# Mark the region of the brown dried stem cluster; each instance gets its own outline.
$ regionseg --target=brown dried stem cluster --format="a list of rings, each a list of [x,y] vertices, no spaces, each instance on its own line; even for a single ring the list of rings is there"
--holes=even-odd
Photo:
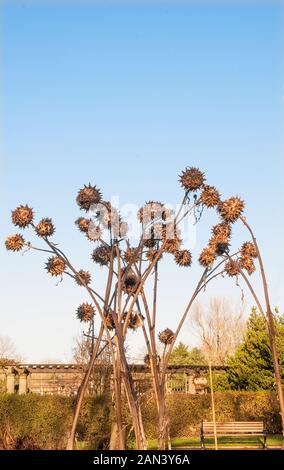
[[[44,218],[34,225],[34,211],[28,206],[21,205],[12,212],[12,223],[19,228],[31,227],[47,246],[46,249],[38,248],[25,241],[21,234],[11,235],[5,241],[6,248],[11,251],[21,251],[24,246],[51,254],[46,263],[46,269],[51,276],[62,276],[67,275],[73,278],[76,284],[84,290],[90,302],[84,301],[76,310],[77,319],[85,323],[94,322],[94,317],[99,317],[101,324],[96,345],[78,395],[69,441],[68,448],[73,448],[76,427],[84,394],[93,365],[99,353],[100,342],[104,333],[111,354],[114,380],[115,409],[118,432],[119,449],[126,448],[124,442],[121,386],[123,386],[132,418],[137,449],[145,449],[147,445],[140,406],[125,353],[125,341],[129,331],[142,332],[147,350],[145,361],[151,369],[153,381],[153,390],[156,398],[158,417],[158,430],[157,435],[159,448],[164,449],[169,424],[166,406],[165,378],[168,364],[172,350],[196,297],[203,291],[208,283],[225,274],[230,278],[243,278],[257,301],[258,299],[247,276],[254,272],[256,259],[262,264],[255,238],[244,243],[234,254],[230,254],[233,225],[239,220],[248,225],[243,217],[244,202],[237,196],[222,200],[219,191],[213,186],[207,185],[204,173],[197,168],[189,167],[181,173],[180,182],[185,192],[181,207],[185,207],[185,213],[181,216],[181,208],[176,216],[162,202],[149,200],[138,212],[138,219],[141,224],[141,236],[137,246],[132,246],[127,234],[128,226],[119,213],[109,202],[104,200],[100,189],[90,184],[84,186],[77,194],[76,201],[80,209],[88,214],[88,217],[79,217],[75,223],[80,231],[95,245],[90,256],[95,265],[107,271],[107,279],[104,292],[100,294],[94,289],[97,275],[91,276],[89,271],[82,269],[77,270],[64,253],[51,239],[56,231],[51,218]],[[198,256],[199,263],[202,268],[202,274],[193,291],[182,315],[177,317],[177,325],[173,330],[167,327],[157,334],[156,329],[158,309],[157,296],[159,282],[159,266],[164,255],[171,256],[178,267],[189,268],[194,260],[190,251],[184,248],[179,226],[183,218],[204,208],[215,210],[220,219],[208,236],[209,241]],[[153,282],[153,294],[150,298],[146,293],[145,285]],[[158,354],[158,340],[164,347],[162,358]],[[274,362],[277,370],[277,356]],[[192,195],[194,202],[189,204]]]

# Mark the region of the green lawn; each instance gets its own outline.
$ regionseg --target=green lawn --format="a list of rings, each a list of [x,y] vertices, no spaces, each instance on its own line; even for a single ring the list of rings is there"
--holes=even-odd
[[[261,438],[253,437],[248,438],[244,437],[218,437],[218,443],[220,447],[235,447],[244,448],[249,447],[258,448],[262,448],[262,444],[263,440]],[[174,449],[191,448],[200,449],[200,437],[191,437],[189,438],[176,438],[172,439],[172,448]],[[283,440],[283,435],[267,435],[267,443],[268,447],[281,447]],[[205,444],[206,448],[214,448],[214,438],[205,438]],[[152,440],[147,443],[149,443],[149,449],[157,449],[157,440]]]
[[[220,448],[236,448],[243,449],[247,448],[262,449],[262,445],[263,439],[255,437],[248,438],[238,437],[219,437],[218,440],[218,444]],[[195,449],[200,449],[200,437],[191,437],[189,438],[176,438],[172,439],[172,449],[184,449],[188,448]],[[267,442],[268,448],[281,448],[283,440],[283,435],[267,435]],[[78,441],[75,447],[79,450],[91,450],[90,444],[85,441]],[[207,449],[214,449],[214,438],[205,438],[205,444]],[[157,449],[157,440],[148,440],[148,449],[153,450]]]

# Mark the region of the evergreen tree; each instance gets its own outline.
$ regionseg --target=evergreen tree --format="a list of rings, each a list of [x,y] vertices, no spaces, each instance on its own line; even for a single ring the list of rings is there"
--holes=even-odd
[[[202,352],[199,348],[195,347],[190,350],[188,348],[184,343],[180,342],[173,350],[171,355],[170,362],[171,365],[202,365],[206,363],[205,358]]]
[[[253,390],[263,390],[274,389],[275,380],[273,370],[273,365],[269,342],[269,339],[264,318],[254,307],[247,323],[247,329],[243,340],[233,356],[229,359],[228,364],[229,368],[228,373],[228,379],[230,384],[233,389]],[[276,340],[280,363],[282,370],[282,379],[284,379],[284,314],[280,315],[276,309],[274,317],[276,334]]]

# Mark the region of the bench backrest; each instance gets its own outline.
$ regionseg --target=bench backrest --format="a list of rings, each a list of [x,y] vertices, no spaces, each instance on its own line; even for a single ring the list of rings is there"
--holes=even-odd
[[[264,423],[261,421],[241,421],[237,422],[216,422],[216,428],[217,434],[260,434],[264,432]],[[202,429],[204,434],[214,434],[214,422],[202,422]]]

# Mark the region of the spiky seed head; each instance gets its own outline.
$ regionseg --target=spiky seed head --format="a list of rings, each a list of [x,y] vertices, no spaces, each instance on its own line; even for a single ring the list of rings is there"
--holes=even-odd
[[[229,223],[233,223],[239,218],[243,211],[245,206],[244,201],[243,201],[238,197],[232,197],[220,203],[218,207],[218,210],[221,216],[225,222]]]
[[[228,275],[228,276],[233,277],[238,275],[240,271],[240,266],[238,261],[234,260],[229,260],[225,265],[225,270]]]
[[[128,224],[124,221],[122,221],[120,220],[118,228],[118,234],[119,238],[125,238],[127,235],[129,229]]]
[[[203,190],[200,196],[200,199],[201,203],[205,205],[206,207],[211,208],[217,206],[220,202],[220,194],[218,190],[213,186],[205,185]]]
[[[124,221],[121,220],[121,218],[119,218],[119,221],[115,224],[112,225],[112,238],[115,239],[126,238],[128,230],[128,224]]]
[[[245,257],[248,256],[253,258],[257,258],[257,251],[255,246],[253,242],[244,242],[241,248],[241,255]]]
[[[212,228],[212,232],[214,236],[219,236],[229,238],[231,234],[231,227],[228,223],[224,222],[222,222],[216,225]]]
[[[162,231],[162,240],[164,243],[164,251],[168,253],[173,254],[180,249],[181,243],[181,238],[180,231],[179,231],[174,223],[169,223],[171,224],[165,225],[163,226]]]
[[[125,252],[124,255],[124,260],[128,263],[133,262],[137,262],[139,258],[138,248],[132,247],[128,247]]]
[[[34,217],[34,213],[32,209],[27,205],[21,205],[15,209],[12,213],[12,223],[16,226],[20,227],[21,228],[25,228],[29,226],[32,222]]]
[[[175,261],[178,266],[182,266],[187,267],[185,266],[190,266],[192,261],[192,256],[189,250],[177,250],[175,253],[174,258],[175,256]]]
[[[146,258],[151,262],[155,259],[158,254],[158,250],[156,250],[150,249],[146,254]],[[157,259],[157,262],[162,259],[162,253],[160,253]]]
[[[58,276],[63,274],[66,267],[66,263],[63,258],[62,258],[58,256],[54,256],[50,258],[49,258],[46,264],[46,268],[49,273],[53,276]]]
[[[24,247],[25,241],[22,235],[20,234],[16,234],[14,235],[8,236],[5,241],[5,245],[7,250],[12,251],[19,251]]]
[[[95,204],[99,204],[101,201],[102,195],[101,197],[101,192],[96,186],[92,186],[91,184],[87,185],[84,185],[84,188],[80,189],[77,194],[76,201],[81,210],[85,210],[87,213],[90,209],[91,205]]]
[[[86,233],[88,232],[91,221],[91,219],[88,219],[83,217],[79,217],[75,222],[75,223],[78,227],[81,232]]]
[[[169,210],[164,206],[164,204],[158,201],[150,201],[146,202],[138,211],[137,216],[139,221],[142,223],[146,224],[152,221],[160,219],[165,220],[170,216]]]
[[[220,242],[216,244],[216,246],[215,251],[217,256],[221,256],[229,252],[229,248],[230,244],[228,243],[224,243]]]
[[[43,237],[49,237],[53,235],[55,231],[55,229],[51,219],[49,218],[44,218],[36,225],[35,230],[38,236]]]
[[[135,293],[138,287],[139,283],[139,278],[132,270],[128,270],[127,274],[126,275],[123,280],[123,290],[129,295]],[[124,270],[122,270],[122,274],[124,274]]]
[[[168,328],[159,333],[159,338],[160,342],[166,345],[169,345],[173,342],[174,338],[174,332]]]
[[[141,317],[137,312],[133,312],[133,310],[129,317],[127,327],[128,328],[132,330],[135,330],[141,326],[143,321],[143,317]],[[127,310],[125,313],[124,311],[123,318],[124,322],[125,322],[128,314]]]
[[[108,329],[110,330],[114,330],[115,328],[115,321],[114,323],[113,315],[117,315],[116,314],[113,310],[110,309],[108,313],[105,317],[106,324]]]
[[[209,242],[209,246],[210,246],[215,249],[217,245],[218,244],[222,243],[227,244],[229,243],[229,238],[227,235],[223,234],[218,234],[220,235],[214,235],[210,238]]]
[[[90,322],[93,318],[95,314],[95,309],[93,305],[88,303],[82,303],[78,308],[76,314],[78,319],[82,322]]]
[[[93,261],[98,264],[102,266],[106,266],[109,264],[111,256],[111,249],[108,247],[103,245],[98,247],[93,251],[93,252],[91,256]]]
[[[215,261],[216,257],[216,251],[212,246],[208,246],[203,249],[199,257],[199,262],[203,267],[207,267],[209,266]]]
[[[75,280],[78,285],[81,286],[85,286],[90,284],[91,280],[91,276],[89,272],[88,271],[80,270],[76,273],[75,278]]]
[[[217,256],[221,256],[229,250],[230,243],[229,245],[229,237],[225,234],[221,233],[217,235],[213,235],[209,241],[209,246],[214,249]]]
[[[187,191],[195,191],[203,187],[203,186],[205,179],[204,173],[199,170],[198,168],[192,167],[187,167],[182,173],[180,176],[180,182],[182,187]]]
[[[239,262],[241,267],[246,270],[249,275],[251,275],[255,270],[256,269],[254,263],[253,258],[250,256],[244,255],[246,256],[241,256],[240,260]]]
[[[143,240],[143,244],[146,248],[153,249],[157,247],[157,243],[158,243],[156,239],[155,239],[150,236],[149,238],[148,235],[146,235],[146,236]]]
[[[97,212],[97,218],[100,223],[106,228],[110,230],[110,229],[115,227],[119,227],[120,221],[121,220],[119,214],[118,210],[114,207],[113,207],[109,201],[102,201],[100,204],[99,209]]]
[[[95,224],[91,221],[89,225],[89,226],[88,230],[86,234],[87,238],[91,241],[98,241],[102,238],[103,232],[103,230],[100,225]]]
[[[179,249],[181,245],[181,240],[180,240],[177,238],[173,239],[170,239],[165,242],[164,247],[164,251],[167,253],[173,254],[177,252],[178,252]]]

